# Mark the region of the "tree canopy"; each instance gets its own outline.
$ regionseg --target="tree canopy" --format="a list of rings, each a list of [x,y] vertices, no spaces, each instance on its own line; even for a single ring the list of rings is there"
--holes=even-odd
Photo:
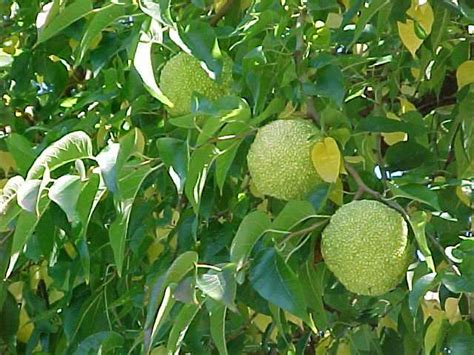
[[[301,354],[473,354],[474,344],[474,35],[474,5],[466,0],[0,0],[0,353],[77,354],[209,354],[276,353]],[[355,200],[375,200],[395,210],[405,220],[412,257],[406,274],[396,288],[379,296],[358,295],[347,290],[326,265],[321,250],[322,233],[338,209]],[[306,120],[318,130],[308,154],[320,181],[306,196],[286,201],[259,192],[248,170],[247,155],[259,129],[272,121],[291,119]],[[207,93],[192,91],[190,79],[199,72],[198,84],[212,85]],[[186,55],[169,74],[161,76],[164,66],[177,55]],[[191,96],[186,102],[173,99],[184,92]],[[271,177],[285,180],[290,173]]]

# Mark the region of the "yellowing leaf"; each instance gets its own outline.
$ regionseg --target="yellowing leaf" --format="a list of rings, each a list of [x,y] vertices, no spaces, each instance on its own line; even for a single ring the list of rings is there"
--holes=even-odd
[[[428,327],[425,334],[424,342],[425,354],[430,354],[432,349],[435,347],[438,340],[439,333],[442,328],[444,318],[441,314],[441,316],[434,318],[432,322]]]
[[[335,140],[331,137],[327,137],[320,141],[314,144],[311,155],[313,164],[317,172],[324,181],[333,183],[336,182],[337,178],[339,174],[341,161],[341,155],[337,144]]]
[[[19,327],[17,333],[17,338],[20,342],[27,343],[34,329],[34,326],[30,319],[30,318],[24,306],[22,306],[21,310],[20,308]]]
[[[15,171],[16,169],[16,165],[15,161],[12,156],[9,152],[0,151],[0,169],[2,169],[3,170],[5,175],[8,175],[10,171]]]
[[[219,12],[227,2],[227,0],[214,0],[214,4],[215,12]]]
[[[405,98],[401,97],[400,100],[401,109],[401,113],[404,114],[411,111],[416,111],[416,107],[409,101]]]
[[[269,324],[271,324],[273,320],[272,318],[266,315],[262,314],[259,314],[254,317],[253,322],[261,332],[265,332]]]
[[[338,346],[336,354],[339,355],[350,355],[351,353],[351,349],[350,345],[346,342],[340,342]]]
[[[399,36],[401,40],[405,47],[409,50],[414,58],[417,50],[423,42],[415,33],[415,23],[411,20],[407,20],[406,23],[398,22],[398,28]]]
[[[450,324],[453,324],[457,322],[462,320],[462,318],[459,307],[459,299],[451,297],[450,297],[446,299],[445,304],[445,310],[446,316]]]
[[[412,4],[410,8],[407,12],[407,15],[417,21],[423,29],[428,36],[431,32],[434,20],[434,16],[433,11],[429,2],[427,1],[421,5],[419,5],[419,0],[412,0]]]
[[[390,146],[395,144],[399,142],[405,141],[409,138],[405,132],[389,132],[387,133],[383,133],[381,134],[385,142]],[[390,112],[388,113],[387,114],[387,118],[399,121],[401,119],[394,114]]]
[[[466,85],[468,85],[472,83],[474,83],[474,60],[468,60],[470,61],[466,61],[459,66],[457,70],[456,74],[458,89],[459,90]]]
[[[419,5],[418,0],[412,0],[412,4],[410,8],[407,12],[408,18],[405,23],[398,22],[398,29],[400,38],[405,47],[409,50],[414,58],[416,52],[423,42],[423,39],[417,36],[416,25],[420,26],[426,35],[430,35],[434,19],[433,11],[428,1],[421,5]]]

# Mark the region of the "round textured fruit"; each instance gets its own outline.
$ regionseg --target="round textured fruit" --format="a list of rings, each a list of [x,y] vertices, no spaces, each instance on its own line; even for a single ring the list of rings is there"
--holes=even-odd
[[[411,257],[411,249],[408,244],[407,235],[408,231],[406,223],[398,212],[377,201],[365,200],[351,202],[338,209],[323,232],[321,247],[322,254],[327,266],[347,289],[355,293],[365,295],[381,295],[396,287],[406,273]]]
[[[160,87],[165,96],[173,103],[173,107],[166,107],[171,116],[179,116],[191,113],[192,101],[191,102],[193,93],[197,93],[211,100],[215,100],[222,96],[229,94],[229,90],[232,82],[232,64],[231,60],[228,56],[224,56],[221,77],[221,81],[216,81],[210,78],[206,72],[201,66],[199,60],[186,53],[181,52],[169,60],[162,69],[160,77]]]
[[[311,123],[307,121],[290,119],[292,120],[276,120],[259,129],[255,139],[251,146],[247,157],[250,174],[257,189],[260,193],[285,200],[300,199],[309,193],[321,180],[316,171],[311,160],[311,137],[319,135],[317,128]]]

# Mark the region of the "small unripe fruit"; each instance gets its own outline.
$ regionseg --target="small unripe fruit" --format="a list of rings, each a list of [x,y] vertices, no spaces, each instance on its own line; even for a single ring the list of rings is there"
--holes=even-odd
[[[396,211],[377,201],[364,200],[350,202],[338,209],[323,232],[322,237],[321,249],[324,260],[327,266],[347,289],[357,294],[374,296],[384,294],[397,286],[406,273],[411,257],[411,249],[408,244],[407,235],[408,231],[406,223],[402,216]]]
[[[186,53],[182,52],[172,58],[166,63],[161,72],[159,84],[161,89],[164,94],[172,103],[174,107],[166,107],[171,116],[181,116],[191,113],[193,93],[197,93],[211,100],[215,100],[221,97],[229,94],[232,78],[232,64],[231,60],[228,56],[224,56],[221,76],[220,81],[212,80],[201,66],[199,60]]]
[[[260,193],[285,200],[300,199],[305,197],[321,180],[316,171],[311,160],[311,151],[312,143],[310,138],[320,135],[318,129],[309,121],[290,119],[292,120],[276,120],[259,129],[254,141],[250,148],[247,159],[250,174],[256,187]]]

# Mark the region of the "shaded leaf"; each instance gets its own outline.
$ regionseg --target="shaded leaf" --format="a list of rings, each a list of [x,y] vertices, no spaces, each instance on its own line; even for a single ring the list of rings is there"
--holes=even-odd
[[[168,339],[166,348],[168,353],[175,354],[179,354],[182,343],[191,323],[194,319],[200,309],[200,305],[192,304],[185,304],[177,315],[174,319],[173,326],[171,330]]]
[[[125,253],[125,247],[128,230],[129,222],[133,204],[136,196],[144,180],[153,170],[149,165],[143,165],[138,167],[129,169],[124,169],[118,182],[118,186],[121,193],[121,200],[117,202],[117,216],[113,223],[110,226],[109,231],[110,243],[114,254],[114,258],[119,275],[121,275]]]
[[[426,260],[428,266],[432,272],[436,272],[436,271],[432,256],[427,242],[425,230],[426,225],[428,222],[429,217],[427,213],[423,211],[417,211],[409,216],[409,221],[414,233],[419,248]]]
[[[304,320],[309,320],[305,310],[306,303],[302,286],[294,272],[289,267],[273,248],[261,252],[253,263],[250,274],[250,280],[253,287],[263,298],[300,318]]]
[[[420,303],[426,292],[433,288],[439,282],[439,278],[436,273],[431,273],[423,276],[417,280],[415,282],[411,291],[409,295],[409,309],[413,316],[415,316],[418,310]]]
[[[397,186],[395,183],[390,183],[389,188],[392,193],[394,198],[401,197],[415,200],[423,203],[430,206],[439,211],[441,209],[439,205],[437,194],[426,186],[414,184],[410,184],[401,186]]]
[[[102,353],[108,353],[112,351],[122,347],[124,341],[123,337],[119,333],[112,331],[101,331],[103,332],[98,332],[91,335],[79,343],[74,355],[92,354]]]
[[[227,344],[225,334],[225,320],[227,309],[227,307],[223,305],[217,303],[211,302],[208,299],[207,304],[209,312],[210,322],[210,330],[212,338],[217,349],[220,355],[228,355]]]

